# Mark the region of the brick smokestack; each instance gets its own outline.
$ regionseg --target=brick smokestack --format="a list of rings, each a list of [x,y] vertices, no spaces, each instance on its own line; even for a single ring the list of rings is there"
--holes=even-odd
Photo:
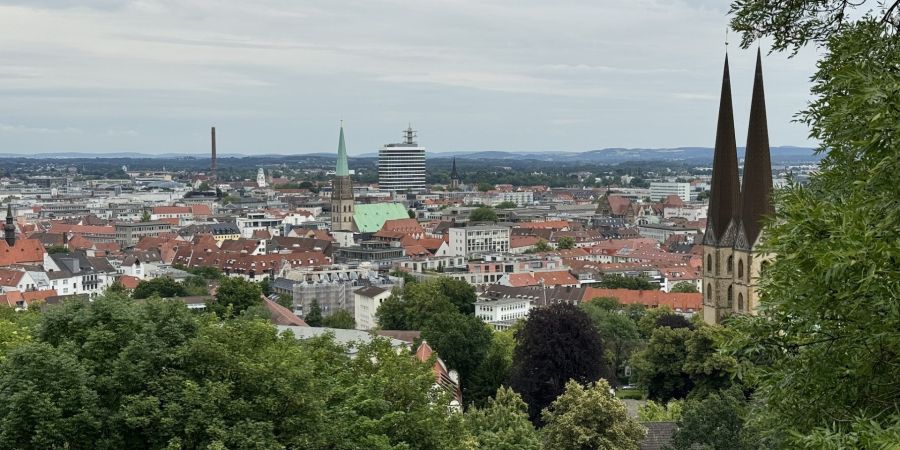
[[[211,127],[211,177],[210,177],[213,181],[217,181],[216,173],[217,167],[216,144],[216,132],[215,127]]]

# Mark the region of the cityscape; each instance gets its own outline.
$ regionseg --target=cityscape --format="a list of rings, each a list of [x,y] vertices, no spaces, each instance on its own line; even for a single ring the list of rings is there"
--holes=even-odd
[[[197,151],[146,151],[143,146],[93,152],[65,145],[66,132],[41,132],[57,151],[35,151],[34,142],[5,139],[26,129],[0,123],[0,201],[4,215],[0,260],[0,449],[530,449],[534,450],[641,449],[900,448],[900,202],[896,180],[900,164],[900,72],[900,2],[872,4],[834,1],[779,4],[752,0],[726,5],[720,19],[738,41],[707,57],[719,68],[701,96],[711,102],[706,119],[692,126],[699,146],[639,147],[565,146],[557,150],[495,146],[455,151],[446,135],[468,132],[415,111],[378,135],[397,136],[378,145],[355,145],[357,133],[371,136],[371,124],[337,119],[309,142],[333,142],[331,151],[277,153],[244,150],[248,132],[226,116],[189,133]],[[805,101],[790,125],[784,119],[783,66],[770,78],[769,64],[819,46]],[[810,138],[797,144],[785,136],[801,125]]]

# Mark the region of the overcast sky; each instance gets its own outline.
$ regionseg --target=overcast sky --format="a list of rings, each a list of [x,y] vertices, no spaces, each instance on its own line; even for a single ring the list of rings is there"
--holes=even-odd
[[[420,143],[435,151],[484,150],[588,150],[607,147],[713,146],[729,1],[697,0],[195,0],[0,0],[0,153],[82,152],[208,152],[209,126],[216,125],[220,153],[301,153],[336,150],[339,120],[344,119],[349,154],[375,152],[380,144],[397,141],[409,121],[419,131]],[[811,145],[804,126],[791,123],[793,114],[805,106],[816,55],[810,50],[792,59],[778,53],[763,58],[771,145]],[[745,140],[755,50],[741,50],[733,33],[729,49],[739,145]]]

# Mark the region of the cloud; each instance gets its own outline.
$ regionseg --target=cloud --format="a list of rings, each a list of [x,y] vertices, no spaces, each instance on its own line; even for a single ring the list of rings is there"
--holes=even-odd
[[[72,127],[58,128],[51,128],[37,127],[15,124],[0,123],[0,133],[22,133],[45,134],[79,134],[84,133],[80,129]]]

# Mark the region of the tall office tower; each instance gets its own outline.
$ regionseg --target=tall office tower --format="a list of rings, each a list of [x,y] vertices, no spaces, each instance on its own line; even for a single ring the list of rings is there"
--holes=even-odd
[[[761,270],[771,256],[756,252],[765,219],[775,213],[771,197],[773,189],[761,62],[761,54],[758,53],[752,98],[742,186],[738,183],[737,159],[728,68],[726,58],[712,175],[707,226],[703,242],[704,265],[703,274],[704,320],[709,323],[718,323],[727,315],[753,313],[758,303],[756,288]]]
[[[348,161],[344,136],[343,126],[341,125],[340,131],[337,161],[335,175],[332,181],[331,216],[331,227],[332,231],[353,231],[354,200],[352,183],[349,172]]]
[[[386,144],[379,151],[378,169],[379,173],[379,188],[387,190],[409,192],[424,191],[426,187],[426,148],[418,145],[416,141],[416,132],[410,127],[404,133],[404,139],[402,143]]]

